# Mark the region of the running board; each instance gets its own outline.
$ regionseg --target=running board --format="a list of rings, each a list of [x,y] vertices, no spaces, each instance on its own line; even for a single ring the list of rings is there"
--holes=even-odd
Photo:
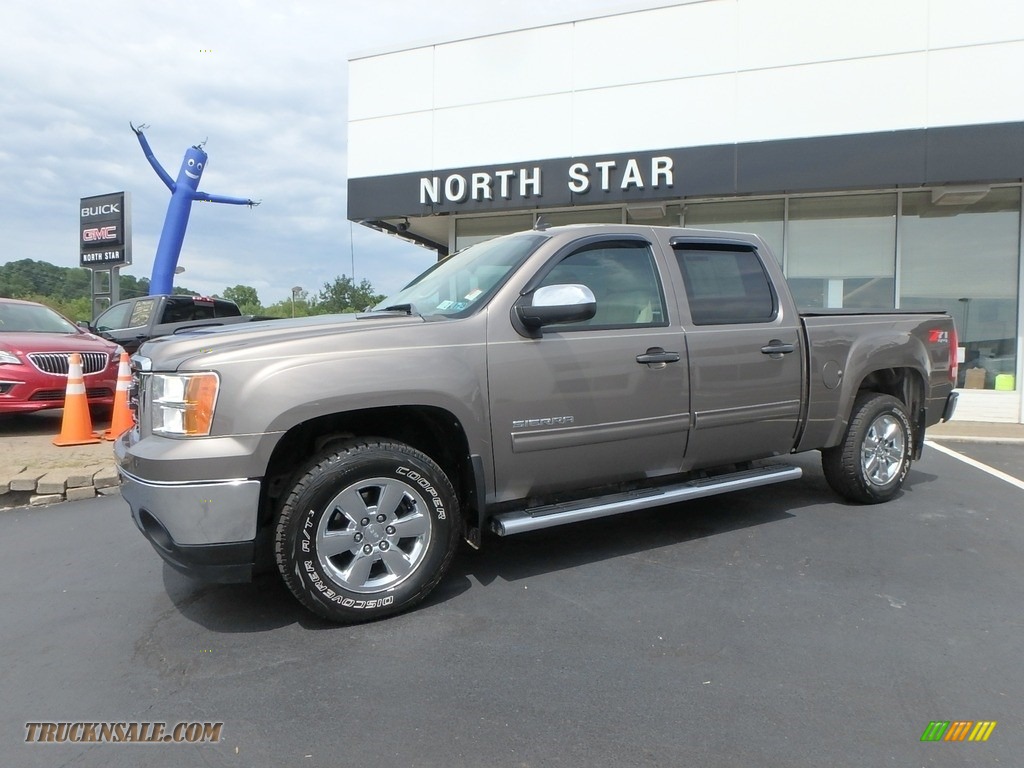
[[[802,476],[801,468],[788,465],[771,465],[667,486],[614,494],[573,502],[543,506],[498,514],[491,521],[492,530],[500,536],[505,536],[628,512],[645,508],[705,497],[797,479]]]

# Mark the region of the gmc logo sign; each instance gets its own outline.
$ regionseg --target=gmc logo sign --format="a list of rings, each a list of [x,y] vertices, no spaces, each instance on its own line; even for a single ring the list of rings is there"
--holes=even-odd
[[[87,228],[82,230],[82,242],[108,241],[117,239],[117,225],[111,225],[109,226]]]

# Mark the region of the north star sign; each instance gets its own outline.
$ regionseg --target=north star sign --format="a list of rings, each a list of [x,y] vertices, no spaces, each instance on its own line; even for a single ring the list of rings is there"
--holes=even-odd
[[[421,205],[524,199],[543,197],[545,188],[544,170],[540,164],[526,167],[451,173],[446,176],[421,176],[419,180],[419,201]],[[569,193],[576,195],[585,195],[592,191],[628,193],[632,190],[671,190],[674,186],[674,160],[671,156],[657,155],[642,159],[631,157],[621,160],[610,159],[571,162],[562,181]]]

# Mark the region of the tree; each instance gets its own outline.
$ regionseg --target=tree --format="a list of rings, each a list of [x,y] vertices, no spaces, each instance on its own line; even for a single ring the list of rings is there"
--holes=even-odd
[[[380,302],[385,296],[374,293],[373,288],[367,279],[363,279],[357,287],[349,276],[341,275],[336,277],[334,281],[325,283],[323,288],[312,301],[314,314],[353,312],[359,312]]]
[[[145,277],[137,278],[132,275],[122,273],[119,277],[120,291],[120,298],[125,299],[148,295],[149,291],[149,279]]]
[[[235,302],[240,308],[243,314],[261,314],[263,309],[259,301],[258,293],[255,288],[244,285],[236,285],[232,287],[225,288],[222,295],[226,299]]]

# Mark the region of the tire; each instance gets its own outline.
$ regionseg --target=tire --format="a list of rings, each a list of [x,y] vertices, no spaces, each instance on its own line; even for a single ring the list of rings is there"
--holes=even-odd
[[[287,494],[277,516],[274,549],[278,570],[294,596],[311,611],[331,621],[348,624],[369,621],[398,613],[416,605],[439,583],[450,564],[458,543],[460,514],[455,493],[447,476],[428,456],[404,444],[381,440],[359,440],[337,445],[318,457]]]
[[[857,502],[870,504],[888,501],[899,492],[910,468],[913,432],[904,404],[892,396],[868,392],[859,395],[855,400],[848,425],[842,441],[838,446],[822,450],[822,467],[828,484],[841,496]]]

